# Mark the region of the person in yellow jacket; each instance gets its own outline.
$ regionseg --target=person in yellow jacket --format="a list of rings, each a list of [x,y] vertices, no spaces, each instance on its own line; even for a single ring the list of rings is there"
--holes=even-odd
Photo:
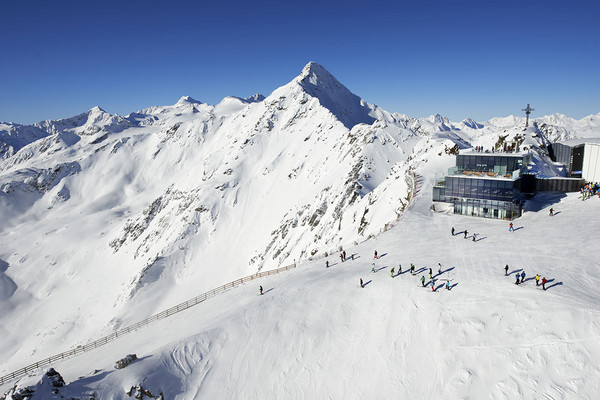
[[[539,274],[536,274],[535,281],[536,279],[536,286],[539,286],[540,277]]]

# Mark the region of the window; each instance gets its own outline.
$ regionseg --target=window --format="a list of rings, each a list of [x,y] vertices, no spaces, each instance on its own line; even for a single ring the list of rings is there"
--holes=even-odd
[[[460,179],[458,182],[458,195],[462,197],[465,197],[465,190],[466,185],[465,180],[467,179]],[[471,190],[469,189],[471,188],[467,189],[466,190]]]
[[[479,190],[478,189],[478,182],[480,182],[479,178],[471,181],[471,188],[470,197],[475,198],[477,198]]]
[[[481,190],[480,197],[484,199],[490,199],[491,197],[491,190],[486,184]]]

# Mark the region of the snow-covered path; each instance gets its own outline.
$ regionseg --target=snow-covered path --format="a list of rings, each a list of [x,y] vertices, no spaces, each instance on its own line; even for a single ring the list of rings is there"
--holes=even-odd
[[[399,398],[414,399],[469,398],[594,399],[600,386],[600,295],[596,288],[600,283],[597,265],[600,203],[598,199],[582,202],[570,194],[553,207],[560,213],[549,218],[545,209],[516,220],[517,231],[509,234],[507,222],[430,213],[428,197],[422,195],[395,228],[346,252],[358,255],[354,261],[340,262],[337,253],[329,256],[330,268],[326,269],[324,259],[301,263],[298,269],[235,289],[115,342],[110,345],[54,366],[71,384],[60,392],[72,396],[94,390],[104,398],[120,398],[131,386],[141,383],[153,393],[163,392],[169,399],[216,398],[248,399],[265,398]],[[410,272],[391,278],[390,267],[407,269],[412,261],[417,269],[433,267],[435,275],[439,261],[447,271],[440,276],[455,285],[451,291],[441,288],[435,293],[419,284],[424,272],[412,277]],[[547,292],[535,287],[534,279],[518,287],[513,276],[505,277],[503,268],[506,263],[514,270],[524,269],[529,279],[537,273],[550,279]],[[141,358],[124,370],[113,370],[112,363],[130,352]],[[477,233],[478,241],[450,235],[451,227]],[[258,296],[258,284],[265,288],[265,295]],[[377,261],[372,259],[374,249],[382,256]],[[373,260],[380,271],[370,273]],[[358,284],[361,277],[367,284],[362,290]],[[445,281],[437,279],[436,288]]]

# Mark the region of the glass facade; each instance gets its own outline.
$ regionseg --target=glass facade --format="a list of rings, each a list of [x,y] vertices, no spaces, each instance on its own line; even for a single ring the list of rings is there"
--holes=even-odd
[[[516,156],[500,155],[486,155],[479,153],[475,153],[473,154],[460,154],[456,156],[456,165],[460,171],[461,170],[483,171],[484,172],[493,171],[504,174],[508,173],[512,173],[517,170],[521,170],[525,166],[531,161],[531,155]]]
[[[450,176],[446,178],[446,188],[445,195],[453,197],[464,197],[477,198],[489,200],[510,201],[514,201],[517,194],[514,188],[514,181],[509,180],[474,178],[455,176]]]
[[[517,181],[511,180],[474,178],[455,176],[447,176],[443,182],[438,182],[433,188],[433,201],[440,201],[454,204],[454,213],[458,214],[488,218],[511,219],[521,216],[522,212],[522,207],[520,203],[520,191],[516,189]]]
[[[502,219],[513,219],[522,216],[522,195],[520,189],[520,174],[531,161],[531,154],[519,155],[502,153],[492,154],[475,153],[469,154],[459,154],[456,158],[456,166],[449,169],[448,174],[443,181],[437,182],[433,189],[433,200],[453,204],[455,214]]]
[[[522,206],[509,202],[475,199],[468,199],[462,198],[454,200],[454,213],[457,214],[465,215],[488,218],[503,219],[513,219],[522,215]]]

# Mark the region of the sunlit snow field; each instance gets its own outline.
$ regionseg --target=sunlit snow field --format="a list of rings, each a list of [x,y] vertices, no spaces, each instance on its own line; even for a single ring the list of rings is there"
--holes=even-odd
[[[547,197],[558,215],[548,216],[549,205],[533,204],[540,212],[527,212],[515,222],[516,232],[510,233],[507,222],[431,213],[427,196],[421,196],[395,228],[346,252],[355,255],[355,261],[340,262],[338,254],[329,255],[330,268],[325,268],[325,258],[301,262],[295,270],[233,289],[206,302],[117,340],[109,345],[54,365],[69,384],[61,393],[73,397],[92,390],[101,394],[100,398],[123,398],[126,391],[139,382],[153,394],[163,392],[165,398],[226,398],[245,399],[268,398],[458,398],[595,399],[600,382],[600,302],[600,273],[597,265],[600,200],[595,198],[583,202],[574,193],[563,197]],[[527,275],[524,285],[514,285],[514,276],[504,277],[505,263],[513,271],[523,269]],[[129,353],[136,353],[139,359],[123,370],[113,369],[114,362]],[[445,272],[435,281],[436,293],[431,292],[427,267],[438,273],[438,262]],[[535,273],[548,278],[547,291],[535,286]],[[403,273],[392,278],[389,269],[402,264]],[[406,270],[412,262],[420,272],[413,276]],[[449,291],[442,287],[448,278],[453,288]],[[421,287],[420,276],[426,276],[427,288]],[[266,290],[263,296],[258,295],[258,284]],[[466,241],[461,233],[465,228],[470,232]],[[476,233],[478,240],[473,243],[470,233]],[[362,278],[366,284],[361,290],[358,279]],[[450,235],[452,226],[460,234]],[[376,249],[381,258],[372,259]]]
[[[310,61],[296,78],[266,96],[228,97],[213,107],[184,95],[175,105],[150,107],[122,117],[95,107],[75,117],[29,125],[0,123],[0,376],[67,350],[82,346],[237,278],[297,262],[297,269],[233,289],[100,348],[53,365],[68,383],[56,395],[75,398],[123,399],[132,386],[140,385],[165,399],[225,398],[230,399],[429,399],[455,398],[596,399],[600,383],[599,223],[600,198],[583,201],[575,194],[539,194],[525,204],[525,215],[513,221],[516,231],[508,232],[508,222],[431,212],[433,186],[455,163],[457,151],[479,146],[488,151],[501,151],[503,143],[516,143],[533,158],[523,171],[544,178],[565,176],[565,167],[548,159],[549,144],[573,138],[592,140],[600,134],[600,113],[576,120],[558,113],[533,119],[527,129],[523,117],[509,116],[482,122],[453,122],[438,114],[423,119],[386,111],[352,93],[322,66]],[[0,386],[0,396],[14,386],[35,388],[35,399],[54,398],[40,371]],[[114,369],[114,362],[134,352],[139,359],[123,370]],[[535,273],[548,279],[547,292],[535,286]],[[354,260],[341,263],[338,252],[342,244]],[[526,271],[527,282],[515,286],[514,273]],[[428,269],[436,273],[442,264],[432,292]],[[391,268],[401,266],[405,273],[391,278]],[[415,276],[405,272],[412,262],[417,267]],[[512,275],[503,276],[507,263]]]

